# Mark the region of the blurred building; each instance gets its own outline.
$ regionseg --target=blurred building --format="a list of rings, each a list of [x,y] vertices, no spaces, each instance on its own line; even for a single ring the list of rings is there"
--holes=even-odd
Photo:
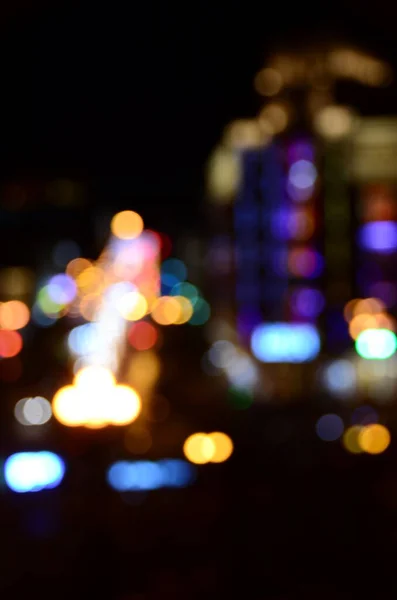
[[[344,316],[344,307],[352,298],[372,296],[381,300],[392,310],[396,299],[396,282],[392,265],[393,251],[397,248],[395,183],[397,174],[394,157],[396,145],[396,118],[359,117],[354,107],[335,104],[335,94],[339,81],[350,79],[362,86],[385,87],[391,82],[392,74],[387,64],[354,49],[329,47],[300,53],[275,55],[255,77],[254,84],[257,92],[268,99],[255,118],[235,121],[226,128],[221,142],[210,158],[208,169],[208,209],[212,230],[207,259],[207,270],[211,288],[214,314],[232,326],[239,344],[253,352],[273,378],[289,382],[288,392],[304,393],[311,378],[311,362],[318,357],[339,355],[353,346]]]

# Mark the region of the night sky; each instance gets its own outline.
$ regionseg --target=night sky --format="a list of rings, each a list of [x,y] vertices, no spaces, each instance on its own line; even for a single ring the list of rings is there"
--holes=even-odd
[[[321,7],[321,12],[306,7],[254,2],[181,4],[177,2],[107,3],[69,2],[19,2],[2,8],[1,62],[2,106],[0,117],[0,161],[3,180],[42,176],[63,176],[111,179],[116,199],[126,191],[133,194],[137,203],[170,206],[182,223],[189,222],[202,196],[203,166],[209,153],[218,140],[225,125],[234,118],[254,115],[261,104],[252,87],[252,79],[271,49],[284,44],[304,44],[310,38],[321,39],[326,35],[363,44],[368,49],[392,59],[392,29],[385,16],[393,16],[386,12],[376,13],[353,1],[343,8],[337,3]],[[107,203],[119,202],[109,197]]]

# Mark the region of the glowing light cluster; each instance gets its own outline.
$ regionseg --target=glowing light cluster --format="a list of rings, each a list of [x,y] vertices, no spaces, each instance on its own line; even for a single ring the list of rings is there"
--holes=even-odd
[[[11,490],[18,493],[33,492],[37,492],[46,489],[51,489],[57,487],[61,482],[65,473],[65,465],[63,460],[56,454],[46,451],[41,451],[37,452],[22,452],[11,455],[6,460],[4,466],[4,476],[6,484]]]
[[[141,400],[136,391],[127,385],[117,385],[114,376],[110,370],[100,366],[92,366],[81,369],[76,375],[72,384],[60,389],[54,396],[52,404],[54,415],[58,421],[67,426],[83,426],[91,428],[100,428],[110,425],[126,425],[135,420],[141,411]]]
[[[193,483],[196,477],[196,472],[194,467],[186,461],[178,459],[163,459],[156,462],[152,461],[119,461],[111,465],[107,473],[107,481],[112,488],[120,492],[146,491],[164,488],[180,488],[185,487]]]
[[[184,454],[189,461],[198,464],[205,464],[210,462],[217,463],[225,462],[231,455],[233,451],[233,443],[230,437],[221,432],[214,432],[209,434],[201,433],[196,433],[188,437],[185,442],[183,448]]]
[[[319,418],[316,424],[316,432],[319,438],[327,442],[331,442],[341,439],[342,443],[346,450],[354,454],[358,454],[364,452],[370,454],[381,454],[387,449],[391,441],[391,436],[389,430],[383,425],[377,423],[377,414],[369,407],[361,407],[353,413],[353,421],[357,422],[345,430],[343,420],[336,414],[326,414]]]
[[[397,338],[394,332],[395,326],[394,320],[385,310],[385,305],[381,300],[374,298],[369,298],[365,299],[356,299],[351,301],[345,306],[344,313],[345,318],[349,323],[349,332],[352,338],[355,339],[355,347],[358,354],[365,359],[386,359],[393,355],[397,349]]]

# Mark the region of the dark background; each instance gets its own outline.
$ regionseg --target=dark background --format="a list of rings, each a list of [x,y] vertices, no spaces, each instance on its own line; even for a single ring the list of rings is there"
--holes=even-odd
[[[3,185],[68,177],[89,184],[89,201],[77,223],[73,210],[62,223],[40,213],[38,231],[21,212],[17,233],[3,219],[3,264],[29,263],[30,247],[36,251],[43,239],[63,235],[72,227],[81,242],[85,226],[98,212],[133,206],[152,224],[177,234],[206,227],[202,203],[204,163],[226,124],[234,118],[254,115],[260,105],[251,80],[271,49],[326,38],[356,43],[395,64],[397,57],[394,41],[397,10],[384,2],[315,4],[199,2],[96,3],[64,2],[5,2],[0,8],[0,175]],[[2,538],[1,589],[4,599],[32,597],[58,598],[179,599],[198,598],[349,599],[370,591],[375,599],[397,590],[393,575],[395,568],[397,488],[395,447],[383,457],[355,457],[313,439],[314,406],[285,413],[261,406],[228,424],[236,443],[235,457],[225,466],[204,471],[196,488],[121,499],[104,485],[103,471],[110,458],[105,438],[80,437],[58,442],[69,457],[71,474],[62,489],[21,497],[7,493],[0,498],[0,534]],[[364,114],[394,113],[394,92],[379,97],[352,83],[339,92]],[[13,448],[13,435],[4,422],[3,455]],[[178,402],[188,388],[181,382],[172,390]],[[87,232],[86,250],[92,246]]]

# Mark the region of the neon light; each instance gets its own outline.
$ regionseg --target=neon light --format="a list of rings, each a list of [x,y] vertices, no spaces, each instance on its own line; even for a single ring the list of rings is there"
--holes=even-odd
[[[385,359],[390,357],[396,352],[397,346],[397,340],[396,336],[393,332],[386,329],[367,329],[358,335],[355,343],[356,351],[362,358],[369,359]]]
[[[310,324],[300,324],[274,323],[272,324],[261,324],[254,329],[251,339],[251,348],[254,355],[257,359],[263,362],[276,363],[280,362],[295,363],[307,362],[312,360],[316,357],[320,350],[320,337],[317,328]]]
[[[44,451],[38,452],[23,452],[14,454],[8,457],[4,466],[4,475],[7,486],[12,490],[19,493],[34,492],[57,487],[61,482],[64,476],[65,470],[65,465],[62,459],[57,455],[51,452]]]

